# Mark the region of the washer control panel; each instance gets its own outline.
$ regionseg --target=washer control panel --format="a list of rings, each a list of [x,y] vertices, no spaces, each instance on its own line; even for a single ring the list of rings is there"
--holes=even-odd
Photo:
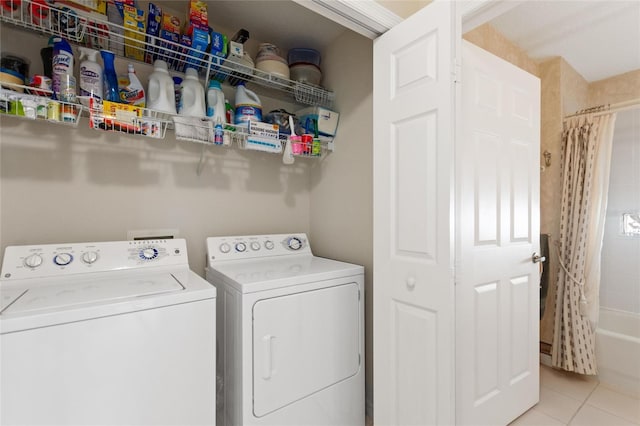
[[[306,234],[269,234],[271,235],[243,236],[211,237],[207,238],[207,247],[208,261],[213,262],[223,260],[235,260],[273,256],[279,256],[299,254],[312,254]]]
[[[168,239],[166,240],[150,240],[84,243],[54,244],[30,246],[10,246],[6,248],[0,275],[0,280],[68,275],[77,273],[96,272],[140,268],[152,266],[188,265],[186,243],[184,239]]]

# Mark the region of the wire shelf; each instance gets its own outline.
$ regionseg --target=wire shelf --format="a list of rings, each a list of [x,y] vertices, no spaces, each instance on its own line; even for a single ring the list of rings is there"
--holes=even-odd
[[[147,109],[119,103],[106,102],[99,102],[92,98],[89,101],[89,125],[92,129],[144,136],[157,139],[164,139],[170,121],[164,118],[164,114],[159,112]]]
[[[195,68],[208,80],[211,76],[221,81],[231,79],[236,85],[238,81],[245,81],[286,93],[297,103],[308,105],[317,105],[331,108],[335,98],[335,94],[321,87],[294,81],[250,67],[230,57],[225,59],[193,47],[186,46],[175,41],[163,39],[110,22],[101,14],[51,5],[45,0],[5,0],[5,3],[16,7],[13,11],[8,8],[0,8],[0,21],[8,23],[44,34],[61,36],[77,44],[97,49],[107,49],[113,51],[116,55],[141,62],[151,63],[157,59],[165,60],[171,69],[182,72],[187,67]]]
[[[37,95],[32,93],[33,88],[27,86],[2,83],[2,86],[10,87],[13,91],[5,88],[0,88],[0,114],[10,116],[34,120],[45,120],[51,123],[77,127],[83,110],[83,106],[79,104],[57,101],[44,96]],[[44,89],[38,89],[38,92],[51,92]]]

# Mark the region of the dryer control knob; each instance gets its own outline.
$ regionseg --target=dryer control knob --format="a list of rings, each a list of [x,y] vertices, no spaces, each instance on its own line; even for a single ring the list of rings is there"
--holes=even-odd
[[[219,248],[219,250],[223,253],[229,253],[229,252],[231,248],[228,243],[222,243]]]
[[[158,250],[152,247],[149,247],[142,249],[139,254],[139,257],[143,260],[150,260],[155,259],[158,255]]]
[[[33,269],[40,266],[41,265],[43,261],[42,257],[38,254],[32,254],[25,258],[23,262],[25,266],[26,266]]]
[[[62,253],[55,255],[53,259],[54,263],[59,266],[65,266],[71,263],[73,259],[73,256],[69,253]]]
[[[273,250],[275,246],[273,241],[269,240],[265,241],[264,245],[267,250]]]
[[[257,251],[258,249],[259,251],[261,247],[259,243],[257,242],[252,242],[250,246],[252,250]]]
[[[245,243],[241,242],[240,242],[235,245],[235,247],[236,251],[241,252],[245,252],[247,248]]]
[[[84,253],[83,253],[81,258],[84,263],[88,264],[92,264],[98,260],[98,253],[94,251],[89,251]]]
[[[302,242],[299,238],[295,237],[291,237],[288,241],[287,244],[288,248],[292,250],[299,250],[301,247],[302,249]]]

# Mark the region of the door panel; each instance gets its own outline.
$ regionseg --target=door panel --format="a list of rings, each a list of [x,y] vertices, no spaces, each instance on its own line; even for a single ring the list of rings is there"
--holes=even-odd
[[[453,129],[453,2],[436,1],[389,31],[374,42],[374,367],[375,424],[383,425],[453,424],[453,301],[451,216],[452,211]]]
[[[538,401],[538,350],[539,274],[538,265],[531,262],[532,253],[539,251],[539,122],[540,92],[539,79],[471,44],[463,42],[462,58],[461,137],[457,139],[456,154],[457,191],[458,195],[456,265],[456,424],[493,425],[507,424]]]

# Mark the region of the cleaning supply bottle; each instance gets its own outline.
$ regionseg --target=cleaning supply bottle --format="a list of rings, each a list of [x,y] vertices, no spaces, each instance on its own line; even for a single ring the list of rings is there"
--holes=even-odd
[[[182,82],[181,89],[181,95],[180,106],[178,112],[179,115],[202,118],[206,117],[206,111],[204,89],[198,78],[198,74],[195,68],[189,67],[185,71],[185,77]]]
[[[54,41],[52,61],[52,83],[53,97],[56,99],[60,99],[60,95],[62,88],[63,79],[67,76],[73,76],[74,60],[72,48],[64,38],[60,37],[56,37]]]
[[[116,73],[114,64],[115,56],[113,52],[106,50],[101,50],[100,52],[104,63],[103,78],[103,83],[104,101],[120,102],[120,99],[118,87],[118,78]]]
[[[224,94],[221,87],[220,82],[212,79],[210,80],[207,92],[207,117],[212,117],[215,122],[219,118],[222,124],[226,123],[225,104]]]
[[[176,115],[176,110],[174,86],[174,82],[168,72],[168,65],[166,61],[157,59],[154,63],[154,70],[150,76],[146,98],[147,102],[147,108],[153,110],[170,114]]]
[[[79,84],[80,90],[79,92],[80,96],[86,96],[101,100],[103,96],[103,73],[102,66],[96,61],[97,57],[98,51],[83,47],[79,47],[80,53]]]
[[[144,108],[146,104],[145,93],[144,88],[135,73],[134,67],[132,64],[128,64],[128,82],[124,88],[120,92],[121,102]]]
[[[235,109],[235,113],[234,124],[248,127],[250,121],[262,121],[262,114],[261,101],[255,93],[245,87],[245,83],[241,82],[236,88]]]

